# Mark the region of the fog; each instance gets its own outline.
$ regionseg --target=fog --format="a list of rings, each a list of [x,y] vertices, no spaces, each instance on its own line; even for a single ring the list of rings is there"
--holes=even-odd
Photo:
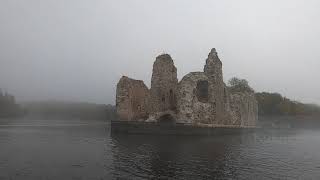
[[[16,96],[18,101],[66,100],[71,101],[85,101],[99,103],[114,104],[116,84],[118,80],[123,74],[136,79],[143,79],[149,88],[153,62],[156,56],[162,53],[169,53],[173,58],[178,69],[179,80],[190,71],[202,71],[205,60],[211,48],[215,47],[223,64],[224,77],[225,81],[234,76],[247,79],[252,87],[257,91],[278,92],[290,98],[304,102],[320,103],[320,84],[318,83],[320,62],[319,42],[320,38],[320,1],[314,0],[284,0],[280,1],[272,0],[257,1],[253,0],[228,0],[224,1],[212,0],[191,1],[183,0],[163,0],[159,1],[141,0],[67,0],[0,0],[0,88],[5,89]]]

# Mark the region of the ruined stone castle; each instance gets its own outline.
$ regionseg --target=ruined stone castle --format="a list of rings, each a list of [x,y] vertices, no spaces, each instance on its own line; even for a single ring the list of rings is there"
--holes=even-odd
[[[179,83],[177,76],[177,70],[172,59],[169,54],[164,54],[157,57],[153,65],[153,70],[150,89],[140,80],[136,80],[123,76],[117,84],[116,104],[119,121],[132,121],[178,123],[202,126],[223,126],[254,127],[258,118],[258,106],[253,92],[244,92],[230,91],[223,81],[222,64],[215,49],[212,49],[208,56],[203,72],[192,72],[184,76]]]

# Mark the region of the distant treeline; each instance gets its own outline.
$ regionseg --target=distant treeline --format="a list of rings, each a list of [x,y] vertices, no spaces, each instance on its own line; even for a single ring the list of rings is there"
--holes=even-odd
[[[314,104],[306,104],[288,99],[288,98],[284,97],[278,93],[271,93],[263,92],[261,93],[256,93],[256,98],[258,102],[259,108],[259,116],[319,116],[320,114],[320,108],[318,105]]]
[[[109,105],[88,103],[76,102],[63,102],[53,101],[37,102],[33,102],[25,103],[21,105],[17,104],[14,96],[6,92],[4,93],[0,90],[0,118],[19,118],[23,117],[26,118],[49,119],[67,119],[90,120],[97,120],[110,121],[116,119],[116,111],[115,106]]]
[[[25,116],[28,118],[32,118],[55,119],[70,119],[91,120],[98,120],[109,121],[116,118],[115,106],[110,105],[87,103],[59,102],[52,102],[36,102],[28,103],[24,104]]]
[[[17,103],[16,105],[15,97],[7,92],[3,93],[1,89],[0,90],[0,118],[8,118],[15,117],[19,116],[23,114],[23,112],[19,105]]]
[[[306,104],[299,102],[291,100],[285,97],[278,93],[260,92],[262,93],[255,93],[258,102],[259,116],[315,116],[320,116],[320,107],[315,104]],[[236,78],[238,77],[233,77],[228,81],[229,89],[230,91],[245,92],[255,92],[249,85],[248,81],[244,79]]]

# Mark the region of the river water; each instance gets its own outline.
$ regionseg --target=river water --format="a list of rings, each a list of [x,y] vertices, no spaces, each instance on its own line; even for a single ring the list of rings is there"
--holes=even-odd
[[[110,126],[106,123],[95,121],[88,122],[74,121],[39,121],[22,120],[20,121],[7,121],[0,124],[0,179],[28,179],[32,180],[41,179],[73,179],[77,180],[104,179],[247,179],[320,179],[320,131],[310,130],[294,130],[278,131],[272,130],[242,135],[228,135],[212,137],[166,136],[128,135],[110,136]]]

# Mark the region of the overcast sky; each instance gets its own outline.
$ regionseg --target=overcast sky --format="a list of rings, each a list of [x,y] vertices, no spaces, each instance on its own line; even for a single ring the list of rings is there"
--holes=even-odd
[[[245,78],[256,91],[278,92],[290,98],[306,102],[320,103],[319,69],[320,65],[320,0],[314,0],[209,0],[93,0],[0,0],[0,88],[6,89],[17,97],[18,101],[43,100],[65,100],[115,104],[115,89],[117,81],[123,74],[136,79],[142,79],[150,87],[152,65],[156,56],[162,53],[169,53],[173,58],[178,69],[179,80],[190,71],[202,71],[205,60],[211,48],[215,47],[223,64],[224,77],[225,81],[234,76]]]

